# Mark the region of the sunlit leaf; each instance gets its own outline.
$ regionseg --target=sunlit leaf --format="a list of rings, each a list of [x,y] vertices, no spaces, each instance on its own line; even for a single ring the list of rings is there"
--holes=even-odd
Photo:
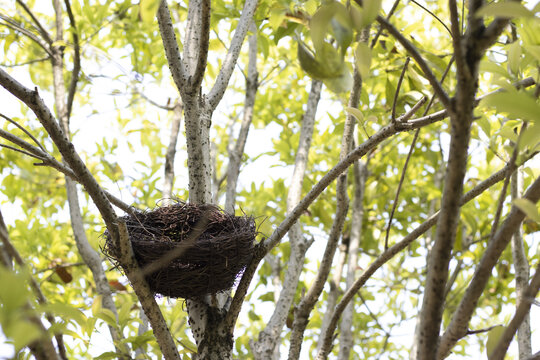
[[[490,16],[507,18],[522,17],[534,17],[534,13],[529,10],[523,5],[518,2],[509,1],[511,2],[503,2],[491,3],[482,7],[476,12],[476,16]]]
[[[540,106],[534,99],[523,92],[514,91],[499,92],[488,96],[482,100],[482,104],[495,108],[500,112],[507,112],[512,118],[535,121],[540,121]]]
[[[141,0],[140,3],[140,14],[143,21],[144,22],[148,24],[148,23],[152,23],[155,17],[160,4],[161,0]]]
[[[510,72],[516,75],[519,71],[521,56],[521,47],[519,43],[519,41],[515,41],[509,46],[508,51],[508,67]]]
[[[364,80],[368,78],[370,73],[371,61],[371,48],[367,45],[363,43],[359,42],[356,49],[355,54],[356,65],[359,73]]]
[[[500,339],[504,332],[506,328],[507,327],[501,326],[497,326],[495,327],[489,331],[488,336],[486,343],[486,354],[488,358],[488,360],[491,354],[498,344]]]
[[[540,215],[537,207],[536,204],[525,198],[514,199],[513,204],[516,206],[522,211],[531,219],[537,222],[540,222]]]

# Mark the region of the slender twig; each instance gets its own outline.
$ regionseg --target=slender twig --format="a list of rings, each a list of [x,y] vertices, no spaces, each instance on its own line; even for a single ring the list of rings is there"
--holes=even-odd
[[[452,34],[452,33],[446,24],[437,16],[431,11],[427,8],[421,4],[414,0],[411,0],[411,2],[412,2],[421,8],[428,13],[438,21],[447,31],[451,36]]]
[[[403,36],[404,35],[391,24],[387,20],[380,16],[377,16],[377,21],[406,49],[422,70],[426,78],[433,88],[436,95],[445,108],[450,108],[450,98],[431,70],[427,63],[413,44]]]
[[[66,11],[69,18],[72,31],[72,35],[74,48],[74,64],[73,69],[71,73],[71,79],[69,88],[68,92],[67,103],[67,116],[69,120],[72,110],[73,103],[81,68],[80,57],[80,47],[76,24],[69,0],[64,0],[66,7]]]
[[[18,152],[19,152],[28,156],[33,157],[39,160],[43,160],[43,159],[31,153],[25,151],[8,145],[2,144],[0,144],[1,147],[12,150]]]
[[[42,151],[46,151],[45,149],[35,137],[28,131],[23,127],[20,125],[15,121],[8,117],[3,114],[0,113],[0,117],[1,117],[13,124],[22,131],[34,141]]]
[[[403,79],[409,63],[411,58],[407,56],[400,75],[395,92],[393,100],[393,102],[391,114],[391,120],[392,122],[396,122],[396,112],[397,102],[402,83]]]
[[[498,324],[496,325],[490,326],[490,327],[477,330],[467,330],[467,335],[474,335],[488,332],[496,327],[500,326],[502,325]]]
[[[390,229],[397,205],[399,197],[400,192],[403,184],[408,165],[416,144],[417,140],[419,136],[420,128],[416,130],[416,131],[411,144],[409,150],[403,169],[401,172],[401,176],[396,193],[393,204],[388,223],[386,230],[385,241],[385,250],[389,249],[388,248],[388,244]],[[413,108],[410,112],[401,117],[400,116],[400,121],[405,121],[412,116],[411,112],[415,109],[419,109],[419,104],[425,102],[426,98],[424,96]],[[453,62],[453,57],[447,67],[441,78],[441,83],[443,83],[450,69]],[[425,110],[423,115],[425,116],[430,109],[433,103],[435,96],[432,96]]]
[[[44,39],[49,45],[53,42],[51,37],[31,10],[23,1],[19,0],[15,1],[24,9],[34,22],[41,35]]]
[[[386,15],[386,20],[389,20],[396,10],[400,2],[400,0],[395,0],[392,7],[389,12],[387,16]],[[379,38],[383,31],[383,27],[381,25],[378,30],[371,43],[370,47],[373,48],[376,44]]]
[[[26,61],[24,62],[12,64],[0,63],[0,66],[11,68],[22,66],[30,65],[35,63],[47,61],[51,58],[48,57],[44,57],[44,58],[35,59]]]
[[[14,20],[7,16],[0,14],[0,19],[6,23],[4,25],[13,29],[20,32],[32,40],[40,46],[49,56],[53,55],[49,48],[47,43],[40,39],[39,37],[29,30],[25,28]]]

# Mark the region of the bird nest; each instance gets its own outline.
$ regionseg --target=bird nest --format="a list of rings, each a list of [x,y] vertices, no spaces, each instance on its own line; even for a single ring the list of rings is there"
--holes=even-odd
[[[244,216],[238,217],[227,213],[212,205],[198,205],[179,202],[172,205],[159,207],[151,211],[138,212],[122,217],[126,222],[130,240],[135,257],[151,289],[155,293],[174,298],[195,298],[210,294],[215,294],[231,288],[252,257],[256,232],[255,222],[252,217]],[[106,241],[103,251],[116,266],[120,265],[120,250],[107,231],[105,235]]]

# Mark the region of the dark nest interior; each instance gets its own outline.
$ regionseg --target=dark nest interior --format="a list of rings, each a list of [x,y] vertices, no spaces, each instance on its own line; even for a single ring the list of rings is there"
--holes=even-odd
[[[177,202],[172,205],[159,207],[151,211],[139,212],[124,217],[135,256],[151,289],[155,293],[174,298],[195,298],[210,294],[215,294],[231,288],[252,257],[256,232],[255,220],[251,217],[245,216],[239,217],[226,213],[216,206],[208,205],[197,205],[181,202]],[[116,266],[123,266],[119,261],[119,250],[106,231],[105,233],[106,242],[103,251]]]

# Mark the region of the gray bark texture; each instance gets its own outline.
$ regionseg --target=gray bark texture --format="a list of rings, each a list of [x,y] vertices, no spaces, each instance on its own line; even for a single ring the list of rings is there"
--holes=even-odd
[[[255,359],[273,359],[276,355],[276,348],[281,342],[281,332],[286,322],[296,291],[300,275],[302,270],[306,252],[312,242],[304,237],[299,223],[295,221],[288,233],[291,251],[280,295],[273,313],[264,330],[260,332],[258,341],[250,343]],[[322,82],[313,80],[307,106],[302,122],[299,142],[296,154],[295,164],[287,199],[287,211],[291,211],[301,199],[301,192],[308,159],[309,150],[311,143],[315,121],[315,117],[322,87]]]
[[[514,264],[514,268],[516,279],[516,306],[518,306],[524,301],[523,297],[529,281],[529,263],[525,251],[522,227],[520,226],[515,232],[512,239],[512,256]],[[532,355],[531,340],[530,314],[527,313],[519,327],[517,336],[519,356],[520,360],[528,359]],[[522,181],[522,177],[519,169],[511,176],[511,195],[512,201],[521,197]]]

